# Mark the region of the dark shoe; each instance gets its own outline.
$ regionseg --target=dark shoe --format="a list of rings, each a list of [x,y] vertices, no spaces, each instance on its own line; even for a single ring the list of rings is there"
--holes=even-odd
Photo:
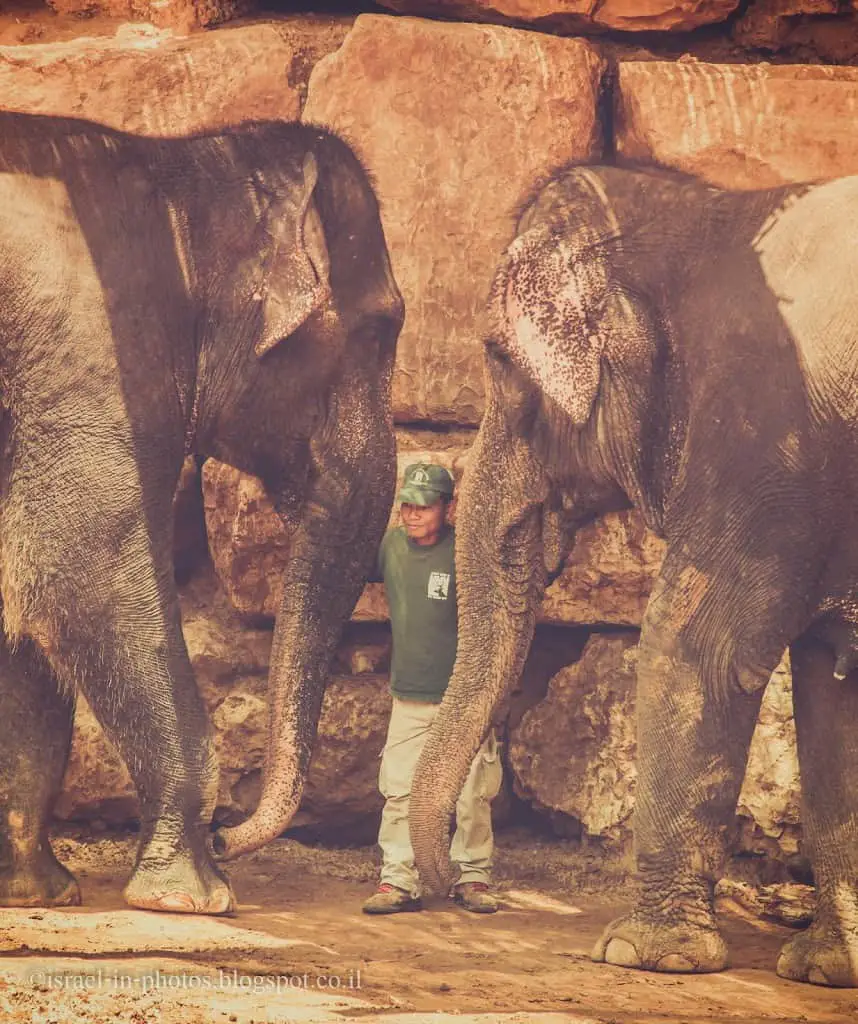
[[[422,909],[421,899],[413,897],[406,891],[387,883],[382,883],[371,897],[365,901],[362,907],[363,912],[369,914],[388,914],[411,911],[417,911]]]
[[[488,885],[482,882],[466,882],[455,886],[453,892],[453,900],[465,909],[472,912],[487,914],[496,912],[499,908],[497,899],[491,892]]]

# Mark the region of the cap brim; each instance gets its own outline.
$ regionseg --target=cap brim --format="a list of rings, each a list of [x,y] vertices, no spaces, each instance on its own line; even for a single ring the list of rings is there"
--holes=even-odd
[[[413,504],[426,507],[436,504],[442,497],[440,492],[433,490],[425,489],[410,485],[406,485],[399,492],[397,498],[397,502],[404,503]]]

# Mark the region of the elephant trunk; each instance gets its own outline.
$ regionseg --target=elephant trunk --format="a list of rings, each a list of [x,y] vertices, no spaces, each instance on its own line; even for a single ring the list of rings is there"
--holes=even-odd
[[[339,427],[349,446],[318,468],[317,485],[309,500],[290,553],[274,635],[269,676],[269,733],[260,802],[251,817],[234,828],[221,829],[214,838],[215,853],[227,860],[259,848],[285,830],[299,805],[315,740],[330,664],[343,628],[358,600],[388,522],[395,483],[395,459],[392,423],[378,424],[364,433],[376,442],[363,448],[354,443],[358,432],[341,407]]]
[[[506,437],[501,415],[490,404],[475,444],[458,503],[456,549],[459,625],[457,657],[451,680],[419,761],[412,787],[409,816],[412,845],[419,874],[426,887],[445,892],[453,878],[449,857],[449,822],[472,762],[487,733],[498,704],[522,670],[532,639],[538,605],[544,591],[545,572],[542,555],[541,510],[546,494],[545,478],[522,443]]]

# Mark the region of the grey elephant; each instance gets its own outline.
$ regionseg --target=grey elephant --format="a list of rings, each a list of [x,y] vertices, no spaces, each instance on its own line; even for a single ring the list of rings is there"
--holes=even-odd
[[[497,702],[521,670],[546,582],[558,570],[579,526],[607,511],[634,506],[666,544],[666,554],[642,623],[638,675],[638,783],[635,828],[641,895],[632,913],[608,926],[593,954],[595,960],[656,971],[716,971],[728,965],[727,951],[713,912],[713,901],[764,686],[786,648],[791,652],[806,843],[819,891],[816,921],[784,947],[777,971],[787,978],[840,986],[858,984],[858,441],[858,176],[821,184],[733,194],[672,173],[583,166],[557,174],[527,202],[492,284],[485,338],[487,405],[463,486],[456,520],[461,637],[454,674],[416,776],[411,805],[413,845],[421,875],[437,885],[445,879],[447,817]]]
[[[314,738],[330,659],[342,626],[358,598],[386,524],[396,480],[390,405],[391,373],[404,307],[392,273],[373,188],[349,146],[323,130],[298,124],[249,122],[226,131],[181,139],[143,139],[82,121],[0,113],[0,383],[2,446],[0,473],[0,583],[4,629],[0,658],[0,906],[78,903],[79,885],[52,853],[46,829],[68,756],[75,692],[82,691],[128,767],[142,804],[139,852],[125,895],[132,907],[217,914],[233,909],[235,897],[207,842],[218,780],[210,728],[183,639],[171,561],[171,502],[184,456],[193,451],[258,475],[294,530],[271,656],[269,746],[259,807],[247,822],[215,837],[225,858],[257,847],[279,833],[292,815]]]

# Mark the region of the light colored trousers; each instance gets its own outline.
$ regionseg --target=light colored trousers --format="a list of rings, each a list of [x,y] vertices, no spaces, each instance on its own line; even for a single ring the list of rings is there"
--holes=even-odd
[[[390,721],[379,773],[379,788],[386,801],[382,815],[379,837],[383,860],[380,882],[391,884],[415,896],[419,895],[419,884],[409,832],[408,812],[412,781],[418,760],[440,705],[400,700],[394,697]],[[489,881],[493,851],[493,839],[490,804],[500,789],[502,770],[497,743],[492,729],[476,756],[456,805],[456,828],[451,847],[451,859],[462,869],[458,882]]]

